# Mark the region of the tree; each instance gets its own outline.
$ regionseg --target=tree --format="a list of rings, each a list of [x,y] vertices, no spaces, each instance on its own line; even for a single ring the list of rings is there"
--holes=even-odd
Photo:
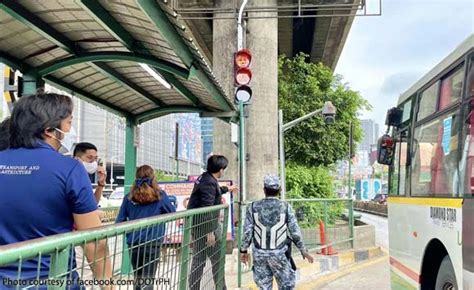
[[[287,168],[287,175],[286,177],[288,193],[288,198],[295,199],[320,198],[336,198],[334,183],[334,178],[326,167],[311,167],[295,165],[289,165]],[[293,201],[292,205],[295,211],[303,214],[298,214],[299,223],[302,228],[315,228],[320,221],[326,221],[330,224],[335,223],[336,219],[341,216],[345,206],[344,202],[334,201],[330,202],[314,201]]]
[[[325,101],[330,101],[337,107],[336,123],[329,125],[325,124],[323,118],[314,117],[299,124],[285,133],[285,156],[287,160],[296,164],[307,166],[327,166],[333,164],[338,160],[347,159],[348,155],[349,123],[352,122],[354,130],[353,134],[354,142],[353,153],[355,149],[355,143],[361,140],[362,132],[358,118],[358,111],[365,109],[370,110],[371,106],[359,93],[350,89],[347,85],[342,83],[342,77],[333,75],[332,71],[321,63],[317,64],[305,62],[307,55],[301,53],[292,59],[281,56],[279,60],[279,106],[283,111],[284,123],[288,122],[316,110],[321,109]]]

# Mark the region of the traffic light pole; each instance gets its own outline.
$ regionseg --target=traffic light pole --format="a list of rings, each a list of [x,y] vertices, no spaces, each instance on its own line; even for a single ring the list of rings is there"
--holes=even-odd
[[[242,21],[243,11],[248,1],[249,0],[244,0],[241,5],[239,12],[237,24],[237,49],[238,51],[242,49],[243,47],[243,32]]]
[[[246,200],[246,170],[245,129],[244,102],[240,98],[238,102],[239,108],[239,120],[240,124],[239,133],[239,160],[240,186],[239,209],[239,218],[240,220],[238,224],[239,225],[238,232],[239,235],[238,240],[238,248],[240,252],[241,247],[243,230],[244,214],[243,202]],[[244,37],[242,25],[242,19],[243,11],[248,1],[249,0],[244,0],[240,8],[237,23],[237,47],[239,52],[243,47],[243,39]],[[242,275],[241,256],[239,252],[238,257],[238,287],[241,288],[242,280]]]
[[[246,199],[246,164],[245,155],[246,157],[245,148],[245,126],[244,105],[242,101],[239,101],[239,119],[240,123],[239,134],[239,148],[240,182],[239,215],[240,220],[238,224],[239,224],[239,228],[238,232],[240,236],[238,240],[238,249],[241,249],[243,229],[242,230],[244,219],[244,210],[243,203]],[[241,288],[241,277],[242,273],[241,264],[241,256],[242,255],[238,254],[238,287]]]
[[[283,110],[279,109],[279,140],[280,162],[280,167],[281,189],[281,199],[284,200],[286,199],[286,171],[284,144],[284,139],[283,118]]]

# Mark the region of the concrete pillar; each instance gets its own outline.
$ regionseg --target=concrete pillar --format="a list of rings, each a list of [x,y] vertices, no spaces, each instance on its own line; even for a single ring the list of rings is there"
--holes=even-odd
[[[231,19],[213,19],[213,70],[225,93],[231,97],[233,94],[233,54],[236,50],[236,21]],[[213,130],[213,153],[225,155],[229,160],[229,165],[225,173],[224,178],[239,182],[238,157],[238,149],[231,141],[231,125],[218,119],[214,119]],[[221,8],[228,7],[232,7],[232,1],[222,0],[217,0],[215,6]],[[222,15],[215,12],[214,17],[217,18],[229,15]]]
[[[247,200],[253,200],[263,198],[263,178],[266,173],[278,174],[278,84],[277,80],[278,74],[277,63],[278,37],[278,20],[274,18],[266,18],[264,19],[249,19],[247,25],[246,43],[252,54],[252,61],[251,68],[253,75],[251,85],[253,92],[252,103],[249,107],[249,117],[246,121],[247,138],[247,155],[249,159],[247,163]],[[233,54],[236,50],[236,20],[213,19],[213,64],[215,73],[223,86],[226,93],[233,96]],[[237,149],[230,141],[231,134],[230,126],[216,119],[214,126],[214,152],[223,154],[229,157],[231,164],[226,173],[226,177],[237,181],[238,175]],[[276,5],[277,0],[254,0],[251,5],[257,6]],[[276,16],[275,13],[259,13],[258,16]],[[233,1],[222,1],[223,5]]]

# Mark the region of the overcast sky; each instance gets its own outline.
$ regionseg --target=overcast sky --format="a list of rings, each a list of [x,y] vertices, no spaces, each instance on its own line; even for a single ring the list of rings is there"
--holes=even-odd
[[[354,21],[336,69],[336,73],[342,75],[351,88],[360,92],[374,107],[372,112],[363,112],[360,118],[368,118],[376,120],[383,129],[386,111],[391,107],[395,106],[399,95],[405,91],[414,83],[445,57],[474,31],[474,1],[470,0],[382,0],[382,16],[368,17],[356,17]],[[374,5],[379,0],[367,0],[371,5],[370,9],[374,11]]]

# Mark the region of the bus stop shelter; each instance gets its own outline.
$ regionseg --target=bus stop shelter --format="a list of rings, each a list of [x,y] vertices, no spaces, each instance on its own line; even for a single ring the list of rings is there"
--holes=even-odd
[[[22,73],[23,95],[33,94],[45,82],[116,114],[126,119],[125,186],[130,186],[134,177],[137,157],[134,141],[136,126],[149,120],[172,113],[195,112],[230,112],[236,109],[214,76],[208,60],[201,53],[184,21],[161,0],[120,0],[114,1],[82,0],[58,0],[44,1],[20,0],[20,1],[0,1],[0,62]]]

